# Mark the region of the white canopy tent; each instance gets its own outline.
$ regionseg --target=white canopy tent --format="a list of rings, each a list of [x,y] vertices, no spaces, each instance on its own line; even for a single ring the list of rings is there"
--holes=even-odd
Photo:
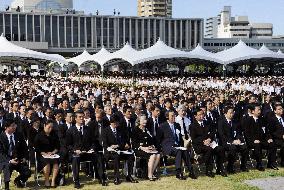
[[[275,56],[275,59],[278,55],[280,59],[281,57],[276,53],[278,52],[275,52],[269,49],[263,44],[261,48],[260,47],[259,51],[265,54],[270,54],[274,56]]]
[[[154,60],[172,58],[186,58],[190,57],[188,53],[171,47],[166,45],[163,41],[160,40],[160,37],[157,42],[152,46],[146,49],[140,51],[133,57],[133,61],[134,65],[137,64]]]
[[[91,60],[92,60],[98,63],[101,67],[103,69],[104,62],[105,64],[109,59],[111,55],[111,53],[104,48],[104,45],[99,52],[93,55],[91,55]]]
[[[81,54],[75,57],[71,58],[66,61],[73,63],[74,63],[80,68],[81,65],[86,62],[91,60],[91,56],[85,49]]]
[[[3,34],[0,37],[0,57],[7,60],[8,59],[12,59],[16,57],[19,58],[25,58],[23,59],[17,59],[18,62],[25,62],[30,59],[34,62],[35,59],[39,60],[43,60],[52,62],[56,62],[60,63],[61,67],[63,64],[67,64],[67,62],[63,56],[55,54],[48,54],[35,51],[24,48],[16,45],[10,42],[5,38]]]
[[[205,60],[221,64],[222,62],[222,60],[217,59],[216,54],[213,53],[205,50],[199,45],[201,44],[198,44],[197,47],[188,53],[189,54],[191,58],[202,59],[200,60]]]
[[[235,46],[226,50],[219,52],[215,54],[218,59],[222,61],[224,65],[228,65],[229,64],[252,59],[272,58],[284,58],[284,57],[281,57],[273,53],[269,52],[264,48],[261,49],[263,50],[258,50],[250,47],[246,45],[243,41],[240,40],[238,44]]]
[[[75,63],[79,66],[85,62],[93,61],[99,64],[103,70],[103,66],[108,66],[116,64],[124,64],[127,62],[131,64],[132,66],[143,63],[163,59],[171,59],[176,60],[181,59],[181,61],[188,59],[192,59],[193,61],[198,62],[203,60],[209,62],[226,65],[234,63],[253,60],[254,61],[259,59],[264,61],[264,60],[269,62],[270,60],[275,61],[284,60],[284,55],[281,51],[277,53],[270,50],[264,45],[258,50],[247,46],[244,42],[240,40],[238,44],[235,46],[217,53],[213,53],[205,50],[198,44],[196,48],[189,52],[182,51],[171,47],[166,45],[164,42],[159,39],[154,45],[146,49],[140,51],[134,50],[128,42],[123,48],[113,53],[111,53],[103,47],[97,54],[91,55],[85,51],[80,55],[76,57],[68,59]],[[183,64],[183,62],[178,62],[179,64]]]
[[[103,64],[105,67],[107,63],[112,60],[120,59],[129,63],[133,66],[135,64],[134,61],[138,54],[138,51],[132,48],[130,44],[127,42],[122,49],[119,50],[115,52],[110,54]]]

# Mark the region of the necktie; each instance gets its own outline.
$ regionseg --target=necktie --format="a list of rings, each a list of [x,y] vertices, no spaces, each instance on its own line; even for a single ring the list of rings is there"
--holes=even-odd
[[[128,132],[131,133],[132,131],[131,125],[129,119],[127,124]]]
[[[82,139],[83,135],[83,127],[80,127],[80,136]]]
[[[156,123],[154,125],[153,136],[156,136],[156,134],[158,126],[158,120],[156,118],[154,122]]]
[[[9,150],[9,155],[12,156],[13,155],[14,147],[15,147],[12,135],[10,137]]]
[[[232,121],[227,122],[229,123],[230,130],[232,138],[236,137],[235,136],[232,126]]]
[[[178,145],[178,144],[179,140],[178,142],[178,137],[175,131],[174,125],[171,125],[171,129],[173,134],[174,140],[176,145]]]
[[[281,118],[279,118],[279,121],[282,126],[283,127],[284,127],[283,123],[283,119]]]
[[[203,121],[201,124],[200,124],[203,129],[204,126]]]
[[[186,139],[188,139],[188,136],[185,124],[184,119],[183,117],[182,120],[182,121],[184,133]]]
[[[117,137],[117,132],[114,128],[113,133],[115,137],[116,139]]]

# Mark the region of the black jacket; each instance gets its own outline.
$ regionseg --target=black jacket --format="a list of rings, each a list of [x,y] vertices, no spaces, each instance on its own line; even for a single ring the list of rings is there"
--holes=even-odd
[[[6,162],[12,159],[17,158],[20,160],[24,158],[27,160],[28,160],[28,150],[27,145],[22,134],[18,133],[14,133],[14,135],[15,147],[11,158],[8,154],[9,150],[9,142],[8,137],[7,137],[5,132],[2,132],[0,136],[0,162]]]

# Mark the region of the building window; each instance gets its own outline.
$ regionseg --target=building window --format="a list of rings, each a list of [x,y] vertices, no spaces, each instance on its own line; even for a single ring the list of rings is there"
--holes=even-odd
[[[84,20],[85,18],[84,17],[80,17],[80,47],[85,47],[85,27]]]
[[[33,16],[31,15],[27,15],[27,27],[28,25],[27,30],[27,41],[33,41]]]
[[[52,16],[52,37],[53,45],[54,47],[58,47],[58,21],[57,16]]]
[[[5,16],[4,14],[5,20],[5,36],[7,40],[11,41],[12,40],[11,37],[11,24],[10,19],[11,15],[10,14],[6,14]]]
[[[18,15],[12,15],[12,41],[17,41],[19,40],[18,27]]]
[[[78,40],[78,36],[79,38],[78,33],[78,17],[73,17],[73,47],[79,47]]]
[[[65,39],[64,24],[64,18],[65,17],[61,16],[59,18],[59,35],[60,43],[60,47],[65,47]]]
[[[72,28],[71,23],[72,25],[72,20],[71,18],[73,17],[67,16],[66,19],[66,43],[67,47],[72,47],[72,38],[71,40],[72,36]]]
[[[26,41],[26,16],[24,15],[19,15],[20,25],[20,41]]]
[[[41,31],[40,33],[41,30],[40,29],[40,16],[38,15],[34,15],[34,25],[35,39],[36,42],[40,42]]]
[[[91,29],[92,31],[91,24],[91,17],[87,17],[86,20],[86,26],[87,32],[86,30],[87,34],[87,47],[92,47],[92,36]]]
[[[51,33],[50,20],[50,16],[45,16],[45,41],[48,42],[49,46],[51,46]]]
[[[101,34],[102,36],[101,31],[101,18],[96,18],[96,27],[97,41],[96,39],[97,43],[97,47],[101,47]]]

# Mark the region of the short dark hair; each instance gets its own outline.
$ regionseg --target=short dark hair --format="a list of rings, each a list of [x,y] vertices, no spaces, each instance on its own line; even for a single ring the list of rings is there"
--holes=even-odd
[[[169,113],[174,112],[172,113],[176,113],[172,110],[169,110],[165,112],[165,116],[167,120],[169,117]]]
[[[278,103],[277,103],[273,105],[273,110],[275,111],[277,107],[281,106],[283,108],[282,104]]]
[[[203,111],[201,108],[202,107],[197,107],[195,110],[194,108],[193,115],[196,116],[198,112]]]
[[[129,109],[133,110],[132,109],[132,107],[127,105],[123,107],[123,113],[127,113],[125,112]]]
[[[256,109],[256,107],[260,107],[262,106],[258,103],[252,103],[254,104],[250,104],[250,110],[252,110],[252,111]]]
[[[223,112],[225,114],[227,114],[230,109],[234,109],[234,107],[230,105],[228,105],[224,107]]]
[[[4,123],[4,128],[8,128],[9,127],[14,123],[16,123],[16,121],[12,118],[7,118],[5,122]]]
[[[75,112],[75,116],[76,118],[79,114],[83,114],[84,116],[84,112],[81,110],[79,110]]]

